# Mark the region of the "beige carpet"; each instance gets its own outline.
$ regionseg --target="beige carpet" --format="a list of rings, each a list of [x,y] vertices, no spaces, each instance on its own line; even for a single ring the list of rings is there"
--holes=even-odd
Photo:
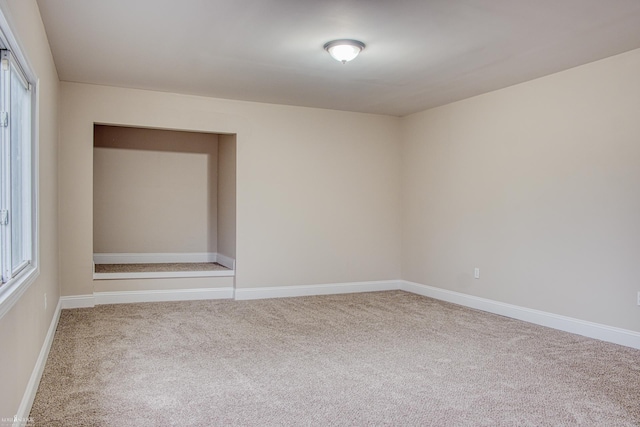
[[[63,311],[47,365],[30,415],[37,426],[336,426],[340,425],[449,426],[640,426],[640,351],[480,312],[399,291],[374,293],[251,301],[208,301],[112,305]]]
[[[195,271],[214,271],[229,270],[229,269],[217,263],[140,263],[136,264],[95,264],[95,273],[121,273],[154,272],[172,272]]]

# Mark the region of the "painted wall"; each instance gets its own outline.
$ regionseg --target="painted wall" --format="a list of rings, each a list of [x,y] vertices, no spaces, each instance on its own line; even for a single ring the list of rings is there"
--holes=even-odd
[[[217,217],[218,223],[218,253],[226,256],[235,259],[236,247],[236,135],[220,135],[219,139],[218,166],[218,213]]]
[[[94,132],[93,219],[93,247],[95,253],[192,253],[217,252],[217,211],[218,135],[212,134],[97,125]]]
[[[39,78],[38,91],[38,121],[39,159],[38,178],[39,192],[38,196],[39,216],[39,275],[19,301],[0,320],[0,418],[12,418],[16,414],[53,317],[59,296],[58,268],[57,207],[58,200],[57,177],[58,132],[57,121],[59,82],[36,2],[31,0],[15,1],[0,0],[0,7],[33,70]],[[48,303],[46,310],[44,304],[45,293]]]
[[[398,138],[400,119],[394,117],[216,99],[156,92],[61,82],[61,109],[60,113],[61,141],[59,161],[61,282],[63,295],[85,295],[94,292],[92,275],[93,227],[93,123],[237,134],[237,170],[236,287],[247,287],[300,285],[396,279],[400,276],[400,156]]]
[[[640,49],[550,76],[403,118],[402,129],[403,245],[403,278],[407,280],[640,332],[640,310],[635,301],[640,284]],[[480,267],[480,280],[473,279],[474,267]]]

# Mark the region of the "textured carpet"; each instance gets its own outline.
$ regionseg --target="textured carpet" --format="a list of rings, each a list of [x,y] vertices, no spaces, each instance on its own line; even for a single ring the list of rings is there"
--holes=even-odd
[[[47,364],[30,414],[37,426],[271,426],[386,425],[409,426],[549,426],[554,425],[625,426],[640,425],[640,351],[565,333],[399,291],[389,292],[250,301],[207,301],[110,305],[63,311]]]
[[[95,273],[117,273],[150,272],[171,272],[194,271],[210,271],[229,270],[229,269],[217,263],[140,263],[136,264],[95,264]]]

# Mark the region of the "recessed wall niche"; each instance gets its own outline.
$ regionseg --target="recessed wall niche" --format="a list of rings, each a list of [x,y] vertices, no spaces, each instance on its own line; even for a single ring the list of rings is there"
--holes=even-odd
[[[95,124],[94,129],[93,229],[94,279],[233,275],[235,266],[235,210],[236,136],[232,135],[105,125]]]

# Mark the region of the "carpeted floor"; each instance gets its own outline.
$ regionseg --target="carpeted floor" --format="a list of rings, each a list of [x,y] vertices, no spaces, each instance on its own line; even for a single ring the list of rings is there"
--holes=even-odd
[[[460,426],[640,426],[640,351],[473,310],[400,291],[249,301],[230,300],[109,305],[86,309],[63,310],[57,332],[31,414],[37,426],[327,426],[331,425]]]
[[[137,264],[95,264],[95,273],[134,273],[143,272],[172,272],[195,271],[214,271],[229,270],[228,268],[216,263],[141,263]]]

